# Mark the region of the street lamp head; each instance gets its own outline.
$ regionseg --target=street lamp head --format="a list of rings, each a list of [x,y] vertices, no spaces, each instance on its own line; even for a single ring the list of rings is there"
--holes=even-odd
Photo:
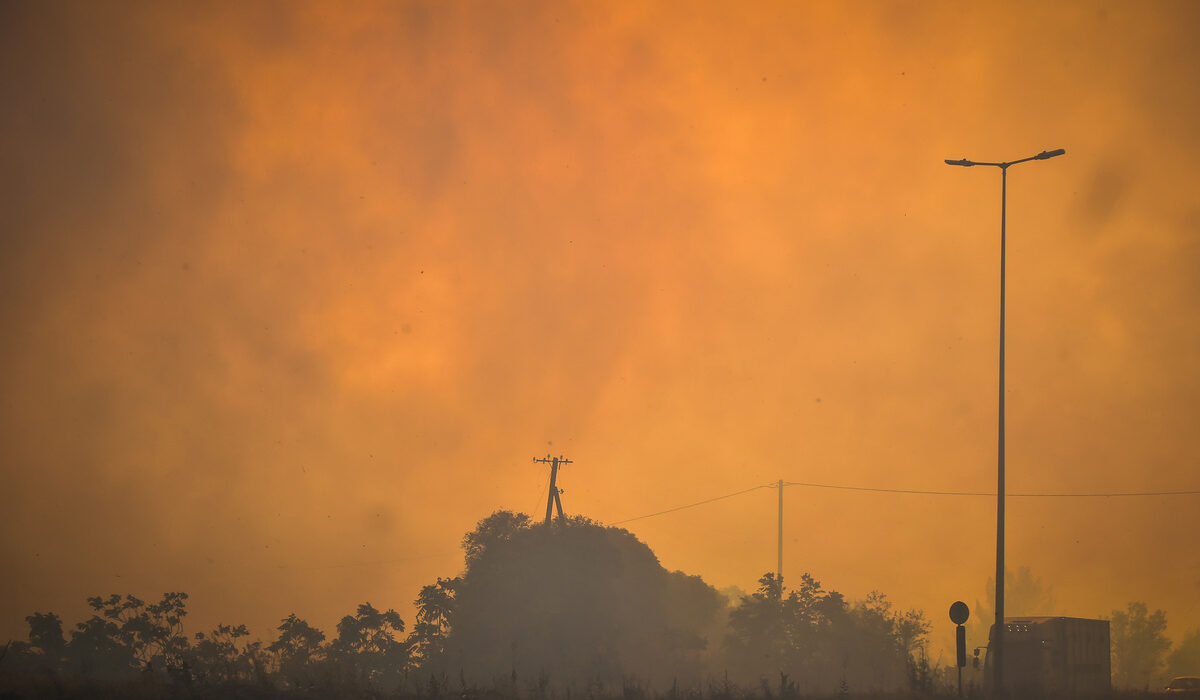
[[[1065,149],[1060,148],[1050,151],[1044,151],[1035,156],[1036,159],[1047,159],[1062,155],[1065,153]]]
[[[954,160],[946,159],[945,163],[949,165],[968,167],[975,165],[975,163],[964,158],[960,160]]]

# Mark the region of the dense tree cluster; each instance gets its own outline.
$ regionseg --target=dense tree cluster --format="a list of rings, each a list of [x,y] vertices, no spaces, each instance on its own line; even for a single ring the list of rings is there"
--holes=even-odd
[[[6,654],[7,663],[20,669],[38,673],[56,673],[105,679],[121,678],[137,670],[157,667],[161,669],[181,667],[189,651],[188,641],[183,634],[183,619],[187,597],[186,593],[166,593],[160,602],[148,604],[132,595],[88,598],[88,603],[94,612],[91,617],[77,624],[69,639],[65,636],[60,618],[55,613],[35,613],[25,619],[30,626],[29,641],[10,644]]]
[[[274,642],[250,641],[246,626],[219,625],[215,630],[188,638],[183,632],[187,594],[167,593],[160,602],[148,605],[135,597],[115,595],[88,600],[96,615],[76,625],[68,640],[57,614],[34,613],[26,618],[30,627],[29,642],[11,642],[0,660],[5,675],[37,679],[66,677],[116,681],[138,678],[184,686],[254,685],[277,688],[352,687],[399,688],[411,664],[408,641],[401,637],[404,625],[396,611],[379,612],[369,604],[360,605],[355,615],[348,615],[337,624],[338,637],[326,643],[325,634],[293,614],[282,620]]]
[[[418,616],[431,629],[419,638],[425,650],[419,654],[427,669],[464,676],[468,682],[493,685],[505,680],[544,678],[547,683],[587,686],[619,686],[630,676],[651,684],[668,684],[682,676],[700,682],[707,636],[717,629],[726,603],[720,594],[697,578],[665,570],[648,547],[624,530],[607,528],[578,517],[561,524],[531,526],[526,516],[501,511],[485,519],[463,540],[468,559],[464,575],[451,581],[442,581],[421,591]]]
[[[881,592],[853,602],[804,573],[792,586],[768,573],[750,595],[723,595],[697,577],[665,570],[650,549],[628,532],[578,517],[549,525],[535,524],[525,515],[498,510],[464,537],[465,571],[456,578],[440,578],[420,590],[411,631],[394,610],[381,611],[366,602],[340,620],[332,638],[294,614],[282,620],[272,641],[252,641],[245,625],[221,625],[207,633],[184,634],[187,594],[167,593],[156,603],[119,595],[88,599],[94,614],[67,632],[57,614],[36,612],[28,617],[28,641],[12,642],[0,651],[0,677],[34,679],[87,678],[100,681],[140,679],[194,688],[220,688],[234,685],[322,693],[397,691],[437,695],[453,687],[459,692],[483,688],[507,694],[541,697],[554,690],[600,696],[648,688],[728,696],[735,687],[769,696],[901,689],[930,690],[938,675],[925,656],[929,625],[921,612],[896,610]],[[1111,624],[1114,686],[1152,688],[1165,677],[1200,671],[1200,631],[1192,632],[1169,656],[1165,614],[1135,602],[1124,611],[1114,611]],[[1010,586],[1025,607],[1040,607],[1051,598],[1040,582],[1022,569]]]
[[[882,593],[853,604],[805,574],[790,592],[772,573],[762,577],[759,591],[731,602],[699,578],[664,570],[648,547],[626,531],[575,518],[562,525],[531,525],[527,516],[500,511],[483,520],[463,541],[467,566],[463,576],[424,587],[418,602],[419,631],[414,631],[414,654],[423,672],[464,676],[468,682],[496,687],[526,681],[589,691],[622,687],[632,679],[651,688],[701,688],[717,677],[744,687],[777,686],[781,692],[829,692],[850,685],[859,690],[930,686],[933,677],[923,651],[929,626],[919,611],[895,612]]]
[[[790,590],[773,573],[761,577],[758,590],[740,601],[731,613],[725,647],[729,669],[743,679],[778,675],[783,692],[798,685],[802,690],[827,692],[854,684],[858,690],[892,689],[906,685],[928,690],[934,680],[924,651],[929,625],[919,611],[896,612],[883,594],[874,592],[861,602],[851,604],[837,591],[826,591],[810,574],[802,575],[798,586]]]

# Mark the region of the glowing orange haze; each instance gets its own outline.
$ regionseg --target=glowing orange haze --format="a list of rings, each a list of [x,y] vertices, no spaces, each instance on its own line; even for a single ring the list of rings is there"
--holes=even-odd
[[[459,572],[458,538],[495,508],[541,513],[547,470],[528,461],[549,451],[575,460],[562,474],[566,510],[611,522],[781,479],[880,487],[990,491],[995,478],[999,172],[946,167],[943,158],[1013,159],[1064,146],[1066,157],[1014,167],[1009,176],[1009,485],[1012,492],[1200,489],[1200,323],[1200,93],[1196,3],[908,3],[518,4],[433,2],[330,5],[7,5],[1,12],[3,175],[0,450],[4,472],[0,638],[25,636],[23,617],[37,609],[80,620],[89,594],[189,592],[192,631],[243,621],[264,638],[291,611],[328,631],[360,601],[405,612],[421,585]],[[785,573],[807,572],[854,599],[877,587],[903,607],[923,607],[948,639],[947,604],[981,598],[995,562],[993,501],[788,489]],[[1010,500],[1009,558],[1052,585],[1063,614],[1101,616],[1133,599],[1167,611],[1172,637],[1200,624],[1200,496],[1166,498]],[[763,491],[628,525],[671,567],[745,589],[775,564],[775,492]]]

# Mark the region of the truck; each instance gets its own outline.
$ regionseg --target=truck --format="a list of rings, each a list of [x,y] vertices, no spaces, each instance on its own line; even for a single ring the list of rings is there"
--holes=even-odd
[[[1111,693],[1111,673],[1109,621],[1068,617],[1005,617],[1003,648],[1003,686],[1007,691],[1025,694],[1036,693],[1079,696]],[[985,684],[994,686],[991,652],[985,658]],[[988,650],[993,649],[997,631],[994,624],[990,628]]]

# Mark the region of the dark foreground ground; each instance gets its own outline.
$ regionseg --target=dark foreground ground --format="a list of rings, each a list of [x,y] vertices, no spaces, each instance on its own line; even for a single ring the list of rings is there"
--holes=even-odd
[[[754,690],[719,688],[704,690],[654,692],[635,687],[612,690],[580,692],[531,689],[520,692],[472,689],[386,691],[366,688],[324,687],[282,689],[249,684],[215,685],[192,687],[144,681],[107,682],[51,679],[9,679],[0,680],[0,700],[66,700],[70,699],[123,700],[313,700],[590,700],[879,700],[940,700],[958,697],[953,691],[918,692],[806,694],[800,693],[781,695],[760,689]],[[1111,693],[1091,696],[1067,696],[1056,694],[1024,694],[1007,696],[1021,700],[1046,700],[1094,698],[1106,700],[1143,700],[1181,697],[1158,692],[1136,691],[1116,691]],[[976,693],[965,693],[964,697],[985,700],[986,696]]]

